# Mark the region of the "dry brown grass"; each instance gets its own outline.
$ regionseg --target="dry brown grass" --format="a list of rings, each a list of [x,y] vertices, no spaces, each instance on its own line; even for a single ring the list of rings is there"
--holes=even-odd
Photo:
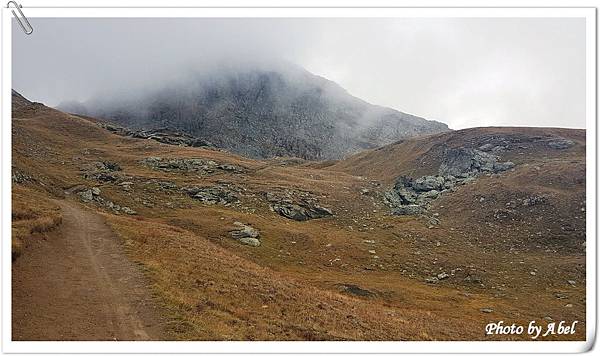
[[[13,261],[21,255],[31,239],[37,236],[56,229],[62,222],[62,217],[59,208],[51,202],[47,195],[42,192],[36,190],[25,186],[13,186],[12,195],[13,204],[12,209],[12,236],[11,241],[12,257]]]
[[[33,176],[53,195],[72,185],[100,185],[103,197],[137,210],[138,217],[115,216],[96,205],[88,206],[105,213],[109,222],[125,241],[130,256],[147,271],[156,291],[171,312],[171,339],[250,340],[302,340],[325,339],[377,340],[484,339],[483,325],[492,320],[523,321],[550,316],[556,320],[585,320],[585,252],[550,247],[529,233],[547,232],[545,225],[553,218],[569,218],[573,207],[562,202],[578,202],[585,193],[575,176],[582,174],[585,143],[579,130],[530,129],[531,136],[551,132],[573,139],[579,144],[572,150],[505,157],[519,163],[516,170],[501,177],[483,179],[435,202],[433,209],[440,212],[441,224],[430,230],[422,219],[389,216],[379,196],[400,173],[427,174],[436,167],[435,156],[426,156],[437,143],[431,136],[360,154],[338,163],[298,163],[282,167],[278,161],[257,161],[218,151],[162,145],[154,141],[123,138],[100,129],[89,122],[48,109],[24,112],[13,124],[13,155],[19,168]],[[334,208],[336,217],[304,222],[291,221],[272,213],[260,194],[276,188],[309,191],[325,206]],[[144,183],[151,179],[175,182],[177,186],[218,184],[221,180],[246,189],[242,202],[247,209],[203,205],[179,192],[149,189]],[[489,220],[486,213],[502,206],[515,194],[535,192],[540,189],[556,194],[549,201],[554,210],[542,214],[532,206],[527,229]],[[170,173],[154,171],[138,163],[147,156],[174,157],[196,157],[247,167],[245,174],[221,173],[205,177],[192,173]],[[32,226],[21,229],[20,222],[33,222],[51,212],[46,193],[37,198],[18,187],[13,208],[13,235],[27,242]],[[117,185],[82,179],[81,165],[102,159],[119,163],[134,189],[127,192]],[[261,231],[261,245],[258,249],[241,245],[228,237],[227,228],[235,221],[250,223]],[[437,137],[452,146],[490,132],[507,133],[512,129],[485,128]],[[340,292],[340,283],[355,284],[376,294],[365,299]],[[426,276],[455,269],[456,275],[434,286],[424,282]],[[463,281],[468,274],[482,278],[482,285]],[[572,339],[583,339],[585,329],[580,327]],[[379,260],[374,260],[368,249],[376,249]],[[481,313],[480,308],[494,308],[493,314]],[[568,299],[555,298],[556,291],[567,295]],[[371,185],[369,179],[379,180],[381,186]],[[375,246],[363,243],[368,239],[377,241]],[[476,205],[483,196],[487,205]],[[577,279],[576,287],[565,283]],[[360,194],[367,187],[373,194]],[[152,206],[140,203],[148,199]]]
[[[471,321],[465,314],[463,318],[431,313],[420,308],[391,306],[374,299],[363,299],[313,287],[285,273],[272,271],[240,257],[202,237],[183,230],[155,222],[140,222],[133,219],[108,215],[107,220],[123,238],[126,246],[133,259],[145,266],[155,288],[171,311],[170,338],[184,340],[388,340],[418,339],[427,340],[461,338],[480,338],[478,334],[465,329]]]

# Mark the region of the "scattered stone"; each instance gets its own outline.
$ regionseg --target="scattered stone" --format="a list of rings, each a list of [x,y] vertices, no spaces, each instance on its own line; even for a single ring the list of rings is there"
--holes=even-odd
[[[555,139],[549,140],[547,143],[549,147],[555,149],[560,150],[567,149],[573,146],[574,142],[570,140],[562,138],[557,138]]]
[[[120,211],[129,215],[134,215],[138,213],[134,210],[128,207],[125,206],[120,208]]]
[[[102,182],[113,182],[117,181],[121,179],[121,173],[118,173],[122,170],[118,163],[106,161],[97,161],[83,165],[80,169],[84,178],[96,180]]]
[[[449,276],[446,272],[442,272],[438,274],[437,277],[438,280],[443,280],[449,278]]]
[[[481,278],[481,277],[470,275],[468,275],[468,276],[464,278],[465,283],[466,282],[470,282],[476,284],[482,284],[483,282]]]
[[[545,203],[547,199],[545,196],[534,195],[524,199],[522,203],[523,206],[527,206],[527,207],[536,205],[540,204]]]
[[[32,180],[32,177],[20,171],[13,167],[12,168],[12,178],[11,176],[12,183],[18,184],[22,184]]]
[[[567,280],[567,283],[571,285],[571,286],[575,286],[576,285],[576,281],[572,280]]]
[[[82,202],[90,202],[95,198],[91,189],[87,189],[85,190],[78,193],[78,194]]]
[[[489,308],[481,308],[480,311],[484,313],[492,313],[493,311],[493,309]]]
[[[99,196],[101,192],[101,190],[97,187],[92,187],[91,189],[92,195],[97,196]]]
[[[208,160],[199,158],[171,158],[149,157],[142,160],[141,163],[153,169],[168,172],[191,172],[203,175],[210,175],[215,173],[219,170],[230,172],[244,172],[243,168],[238,166],[227,164],[220,164],[212,160]]]
[[[430,219],[429,217],[428,224],[433,225],[439,225],[440,221],[440,220],[434,217],[431,217]]]
[[[177,185],[175,183],[167,181],[160,181],[156,183],[160,188],[161,189],[166,190],[170,190],[177,189]]]

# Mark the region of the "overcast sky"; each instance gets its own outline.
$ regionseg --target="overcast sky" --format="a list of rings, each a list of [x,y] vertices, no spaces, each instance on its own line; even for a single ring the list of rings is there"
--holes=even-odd
[[[227,58],[243,61],[249,58],[280,58],[296,63],[314,73],[335,81],[354,95],[372,103],[446,123],[453,129],[492,125],[585,127],[585,19],[538,18],[434,19],[419,18],[407,19],[66,19],[47,19],[35,18],[30,20],[35,30],[32,36],[25,36],[13,21],[13,87],[29,99],[53,106],[68,100],[85,101],[102,92],[143,85],[150,86],[175,74],[183,67],[198,66]]]

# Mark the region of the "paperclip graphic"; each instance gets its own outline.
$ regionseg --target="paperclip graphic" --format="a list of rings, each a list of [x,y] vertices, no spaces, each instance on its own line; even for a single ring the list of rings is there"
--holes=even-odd
[[[7,4],[7,8],[10,8],[11,3],[16,8],[19,14],[18,16],[14,10],[10,10],[15,17],[20,26],[25,33],[25,34],[29,35],[33,33],[33,28],[26,17],[21,10],[22,6],[18,4],[14,1],[9,1]],[[24,22],[27,26],[27,29],[24,24]]]

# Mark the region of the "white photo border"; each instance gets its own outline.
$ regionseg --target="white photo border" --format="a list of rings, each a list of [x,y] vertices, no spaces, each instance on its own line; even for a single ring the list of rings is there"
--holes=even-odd
[[[465,353],[478,352],[511,353],[518,352],[540,353],[583,352],[593,347],[596,330],[596,247],[596,180],[597,176],[596,159],[596,114],[597,104],[596,67],[596,8],[583,8],[406,8],[308,8],[304,7],[218,8],[74,8],[28,7],[23,10],[28,18],[45,17],[131,17],[145,17],[154,18],[177,17],[199,18],[204,17],[310,18],[321,17],[383,18],[434,17],[552,17],[559,18],[572,17],[585,18],[586,22],[586,244],[586,341],[354,341],[350,342],[328,341],[322,342],[306,341],[176,341],[101,342],[59,341],[11,341],[11,162],[11,26],[12,14],[8,8],[2,8],[1,21],[2,37],[2,97],[1,103],[2,114],[0,144],[1,156],[1,173],[2,285],[2,353],[401,353]],[[132,2],[106,1],[108,5],[117,6]]]

